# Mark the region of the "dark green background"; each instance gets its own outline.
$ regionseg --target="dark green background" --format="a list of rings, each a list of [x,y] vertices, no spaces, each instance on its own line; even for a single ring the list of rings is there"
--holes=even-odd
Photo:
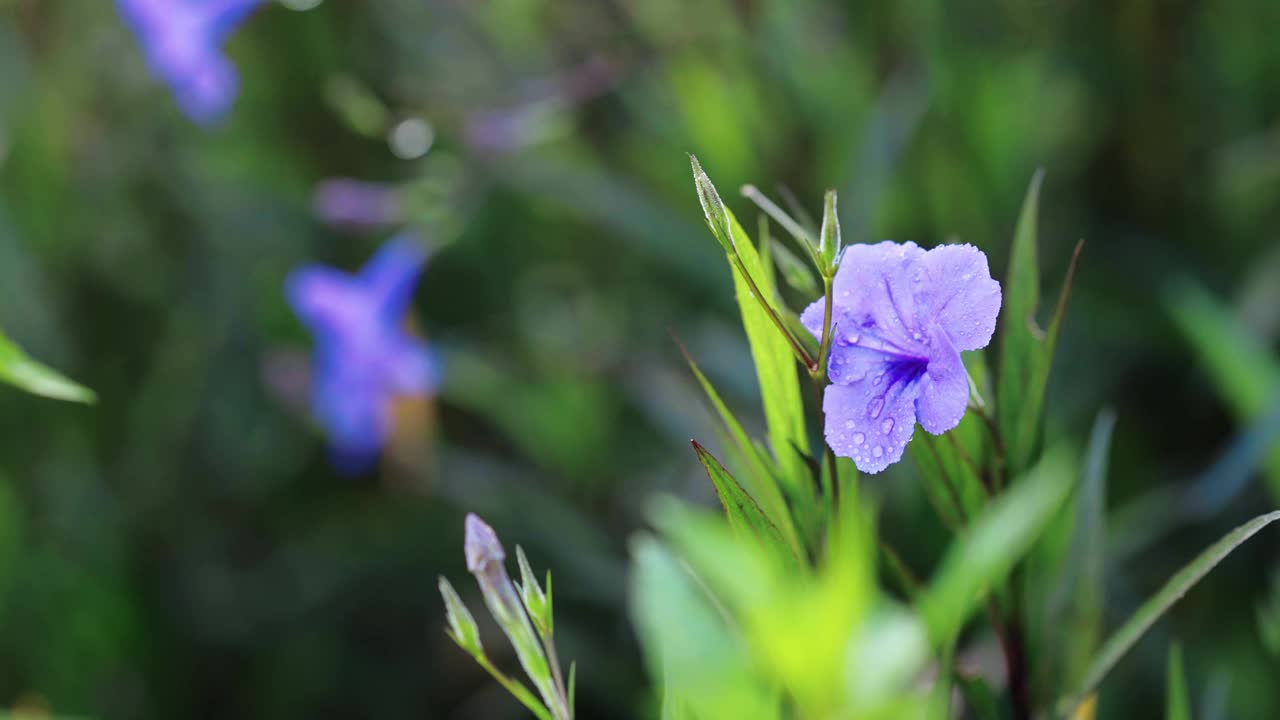
[[[753,217],[735,187],[787,185],[814,212],[825,187],[839,188],[846,238],[941,242],[954,236],[985,249],[1000,274],[1022,195],[1035,168],[1046,168],[1040,243],[1046,296],[1056,292],[1074,241],[1088,241],[1050,394],[1050,436],[1081,443],[1096,412],[1108,404],[1119,413],[1109,503],[1115,508],[1156,488],[1178,488],[1210,465],[1242,430],[1168,314],[1168,300],[1188,278],[1243,314],[1248,328],[1273,350],[1280,316],[1280,41],[1280,4],[1267,1],[814,2],[807,0],[327,0],[306,13],[268,4],[229,43],[244,90],[226,124],[205,132],[181,117],[106,0],[0,0],[0,326],[35,355],[97,390],[101,403],[86,408],[0,391],[0,702],[110,718],[507,718],[522,712],[445,639],[435,577],[443,572],[479,607],[462,562],[462,514],[474,509],[554,575],[562,655],[577,658],[582,717],[637,718],[651,705],[625,611],[625,542],[658,489],[709,497],[686,440],[717,438],[668,333],[680,335],[741,415],[759,424],[753,375],[718,247],[703,226],[684,153],[695,152],[738,213]],[[321,439],[299,412],[294,365],[309,340],[282,300],[282,279],[292,266],[317,259],[353,269],[392,231],[338,232],[314,219],[313,187],[333,175],[403,184],[413,226],[439,246],[416,299],[417,320],[447,359],[445,387],[402,462],[362,479],[333,475]],[[1273,718],[1280,712],[1280,658],[1266,653],[1254,617],[1277,565],[1274,531],[1226,562],[1123,662],[1104,690],[1100,717],[1154,717],[1162,700],[1165,649],[1172,634],[1185,641],[1193,695],[1209,704],[1225,691],[1228,718]],[[1276,503],[1255,480],[1221,509],[1110,567],[1110,626],[1214,536]],[[904,464],[870,482],[891,490],[888,527],[914,561],[927,566],[946,540]],[[401,161],[388,150],[386,130],[409,116],[428,120],[436,139],[425,158]]]

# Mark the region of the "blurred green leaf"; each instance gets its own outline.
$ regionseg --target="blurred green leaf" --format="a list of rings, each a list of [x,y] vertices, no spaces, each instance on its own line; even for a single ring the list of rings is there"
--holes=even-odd
[[[1051,617],[1065,617],[1065,633],[1056,622],[1053,631],[1056,637],[1066,639],[1061,643],[1064,654],[1063,668],[1067,685],[1072,686],[1080,681],[1101,637],[1105,591],[1106,505],[1107,472],[1111,441],[1116,419],[1114,411],[1104,410],[1095,421],[1086,451],[1084,474],[1076,496],[1074,526],[1070,549],[1059,582],[1056,598],[1067,604],[1065,608],[1054,607],[1050,612]]]
[[[1183,665],[1183,656],[1180,644],[1174,643],[1170,649],[1168,657],[1165,716],[1166,720],[1192,720],[1191,702]]]
[[[1059,701],[1057,711],[1059,715],[1067,715],[1089,693],[1095,689],[1115,665],[1155,622],[1206,575],[1233,551],[1269,524],[1280,519],[1280,509],[1257,517],[1240,526],[1209,547],[1172,577],[1158,592],[1137,609],[1125,623],[1111,635],[1091,664],[1084,680],[1073,694]]]
[[[747,485],[752,496],[758,499],[761,509],[782,534],[789,546],[798,547],[799,541],[793,521],[785,500],[778,486],[775,474],[770,468],[760,449],[752,442],[739,422],[724,403],[719,394],[684,347],[677,343],[689,366],[726,428],[735,446],[740,470],[745,469],[747,473]]]
[[[803,552],[797,543],[784,537],[777,527],[749,494],[743,489],[718,460],[696,441],[691,441],[694,450],[715,488],[730,524],[737,532],[754,537],[784,553],[789,551],[790,556],[798,560],[803,557]]]
[[[962,674],[958,674],[956,680],[969,712],[967,716],[977,720],[1005,720],[1009,717],[1008,705],[991,687],[984,678],[977,676],[969,676]]]
[[[1280,362],[1259,338],[1244,327],[1234,313],[1190,280],[1173,285],[1166,295],[1166,302],[1177,326],[1192,345],[1205,365],[1211,380],[1239,420],[1246,422],[1256,420],[1266,412],[1271,402],[1280,397]],[[1267,456],[1265,467],[1272,496],[1280,500],[1280,444],[1276,444]]]
[[[958,632],[984,595],[1005,578],[1014,565],[1030,547],[1053,515],[1061,506],[1072,486],[1066,459],[1061,451],[1048,455],[1026,476],[992,504],[991,508],[973,524],[968,534],[959,538],[948,552],[934,580],[922,594],[919,607],[933,642],[939,643]]]
[[[34,394],[54,399],[85,403],[95,403],[96,397],[93,392],[34,360],[2,333],[0,333],[0,380]]]
[[[652,664],[652,676],[665,678],[663,713],[676,718],[688,717],[680,708],[686,708],[700,719],[736,717],[769,719],[780,717],[780,706],[775,692],[769,691],[750,667],[749,655],[741,639],[728,624],[726,618],[703,588],[662,544],[650,537],[641,537],[632,542],[633,569],[631,586],[632,610],[640,639]]]

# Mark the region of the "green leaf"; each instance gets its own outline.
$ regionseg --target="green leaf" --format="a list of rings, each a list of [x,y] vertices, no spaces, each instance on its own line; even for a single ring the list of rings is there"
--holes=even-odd
[[[933,643],[940,644],[958,632],[986,593],[1006,577],[1014,565],[1028,550],[1065,499],[1073,484],[1066,468],[1068,464],[1060,451],[1047,455],[1026,477],[992,503],[991,508],[972,525],[969,533],[958,540],[948,552],[935,579],[920,597],[919,608]]]
[[[1176,643],[1171,646],[1169,653],[1167,671],[1166,720],[1191,720],[1192,716],[1190,698],[1183,666],[1183,657],[1180,645]]]
[[[1073,533],[1069,552],[1057,591],[1059,603],[1070,603],[1063,607],[1055,607],[1050,615],[1065,621],[1066,632],[1061,632],[1059,621],[1055,621],[1055,635],[1063,640],[1065,678],[1069,686],[1081,681],[1101,637],[1105,591],[1106,481],[1110,446],[1116,419],[1114,411],[1104,410],[1095,421],[1086,452],[1085,467],[1080,487],[1077,493]]]
[[[1200,287],[1187,280],[1173,286],[1166,294],[1166,301],[1176,325],[1196,350],[1212,381],[1237,418],[1245,423],[1262,417],[1272,399],[1280,395],[1280,363],[1261,340],[1246,329],[1231,310],[1216,300]],[[1267,456],[1265,468],[1272,496],[1280,500],[1280,443]]]
[[[1154,623],[1219,563],[1233,551],[1269,524],[1280,519],[1280,509],[1257,517],[1240,526],[1209,547],[1172,577],[1158,592],[1137,609],[1127,621],[1111,635],[1091,664],[1084,680],[1073,694],[1059,701],[1057,708],[1059,715],[1067,715],[1086,696],[1097,687],[1109,672]]]
[[[814,505],[813,479],[803,460],[810,450],[797,370],[790,337],[779,316],[772,315],[766,307],[776,295],[776,289],[765,273],[759,254],[740,224],[723,203],[713,185],[695,158],[691,157],[698,193],[709,225],[728,255],[734,282],[737,300],[754,362],[768,430],[769,443],[781,473],[781,481],[791,496],[807,507]],[[763,297],[756,298],[752,290],[753,283]]]
[[[785,549],[797,560],[804,556],[798,543],[788,541],[751,496],[742,488],[717,459],[696,441],[691,441],[692,446],[712,483],[724,508],[731,527],[737,532],[755,537],[763,542],[780,550]]]
[[[759,718],[767,720],[779,717],[780,707],[775,691],[767,689],[751,665],[746,646],[704,587],[666,547],[651,537],[639,537],[632,544],[633,571],[630,587],[631,606],[639,638],[651,667],[652,676],[664,678],[664,716],[675,718]]]
[[[956,678],[957,683],[969,712],[967,716],[979,720],[1008,720],[1008,706],[982,677],[959,674]]]
[[[0,380],[34,394],[54,399],[85,403],[95,403],[96,397],[93,392],[34,360],[2,333],[0,333]]]
[[[716,390],[684,347],[677,341],[678,346],[695,377],[725,426],[732,441],[738,463],[738,470],[746,470],[747,487],[753,497],[757,498],[761,508],[786,539],[788,545],[799,546],[799,540],[792,517],[778,484],[775,473],[760,450],[751,440],[739,422],[725,404]]]
[[[1004,440],[1010,477],[1019,475],[1031,464],[1041,431],[1044,396],[1052,365],[1053,357],[1082,245],[1076,247],[1047,334],[1036,322],[1040,291],[1037,251],[1037,226],[1040,190],[1044,171],[1037,171],[1029,186],[1015,231],[1004,289],[1000,367],[996,397],[999,426]]]

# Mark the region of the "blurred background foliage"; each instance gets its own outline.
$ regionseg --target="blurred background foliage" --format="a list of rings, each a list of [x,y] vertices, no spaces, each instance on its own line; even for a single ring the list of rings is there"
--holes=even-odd
[[[135,41],[105,0],[0,0],[0,328],[33,354],[97,391],[97,406],[59,404],[0,388],[0,705],[106,717],[520,717],[522,711],[445,638],[435,575],[463,577],[461,515],[474,509],[555,576],[561,655],[577,659],[582,717],[638,718],[653,707],[625,610],[625,544],[655,490],[711,498],[687,438],[715,440],[714,426],[668,334],[678,335],[742,417],[759,416],[756,389],[725,266],[702,220],[684,152],[695,151],[744,219],[750,206],[730,191],[741,183],[787,187],[814,214],[824,187],[839,188],[846,238],[974,242],[1002,270],[1023,190],[1036,167],[1047,169],[1040,236],[1045,295],[1054,294],[1076,239],[1088,241],[1050,390],[1049,433],[1082,445],[1099,408],[1115,409],[1107,617],[1114,623],[1212,538],[1280,500],[1280,360],[1280,202],[1280,4],[1265,2],[818,2],[814,0],[333,0],[266,4],[229,42],[243,88],[230,119],[210,132],[191,125],[146,70]],[[438,248],[419,290],[415,321],[446,357],[446,383],[435,402],[403,406],[397,442],[377,476],[343,479],[329,469],[323,442],[305,416],[307,336],[283,303],[282,279],[293,266],[316,259],[353,269],[399,226],[413,227]],[[1198,717],[1273,718],[1280,712],[1276,543],[1245,546],[1124,661],[1102,693],[1100,717],[1133,717],[1160,705],[1169,636],[1179,636]],[[945,536],[905,463],[866,482],[885,494],[882,528],[918,567],[937,561]],[[321,182],[337,176],[387,184],[394,211],[356,228],[326,223]]]

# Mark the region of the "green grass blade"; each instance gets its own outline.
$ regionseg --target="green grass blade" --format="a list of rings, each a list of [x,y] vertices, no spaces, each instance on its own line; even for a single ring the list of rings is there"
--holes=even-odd
[[[969,532],[952,546],[934,580],[922,595],[919,607],[932,640],[939,643],[958,632],[989,589],[1004,580],[1016,562],[1025,554],[1064,501],[1072,486],[1070,474],[1065,469],[1070,465],[1060,453],[1053,453],[1046,456],[1030,473],[992,504],[991,508],[973,524]]]
[[[1245,329],[1229,308],[1220,303],[1198,286],[1187,281],[1176,285],[1166,293],[1166,302],[1177,326],[1197,352],[1217,390],[1240,421],[1251,421],[1262,417],[1276,397],[1280,397],[1280,363],[1259,338]],[[1268,453],[1265,463],[1266,474],[1273,497],[1280,500],[1280,443]]]
[[[1183,665],[1183,657],[1180,645],[1176,643],[1170,648],[1167,669],[1167,689],[1165,715],[1166,720],[1192,720],[1191,702]]]
[[[690,442],[714,486],[731,525],[737,532],[757,537],[767,544],[779,549],[787,548],[793,557],[799,559],[803,554],[798,544],[788,541],[751,496],[741,486],[714,456],[694,440]]]
[[[1237,528],[1209,547],[1172,577],[1158,592],[1147,601],[1109,638],[1091,664],[1085,679],[1072,695],[1060,701],[1057,710],[1060,715],[1066,715],[1086,696],[1099,685],[1108,673],[1158,619],[1162,616],[1197,583],[1233,551],[1269,524],[1280,519],[1280,509],[1255,518]]]
[[[96,399],[94,392],[32,359],[20,348],[0,332],[0,381],[13,385],[30,393],[54,399],[85,403],[93,403]]]
[[[740,470],[747,470],[747,489],[758,501],[761,508],[783,535],[789,545],[798,546],[799,540],[791,515],[774,473],[758,447],[754,445],[740,423],[723,401],[719,394],[684,347],[676,342],[696,379],[724,425],[735,447]]]
[[[1015,475],[1024,468],[1030,454],[1029,439],[1032,429],[1026,426],[1023,409],[1042,335],[1035,320],[1040,294],[1037,248],[1037,228],[1039,197],[1044,174],[1037,170],[1028,188],[1013,237],[1008,270],[1004,281],[999,375],[997,389],[997,405],[999,425],[1005,440],[1010,473]]]
[[[1104,410],[1095,421],[1086,451],[1084,472],[1076,500],[1074,527],[1067,563],[1061,578],[1057,597],[1070,604],[1056,609],[1055,615],[1065,616],[1064,666],[1067,683],[1073,685],[1081,680],[1101,638],[1105,590],[1106,496],[1108,461],[1116,416],[1112,410]]]
[[[798,339],[792,348],[792,335],[779,315],[770,313],[776,294],[776,288],[762,261],[759,253],[740,224],[724,204],[714,186],[696,159],[690,155],[697,191],[709,226],[726,253],[733,278],[737,301],[755,366],[768,430],[769,443],[781,473],[781,479],[791,496],[802,498],[806,505],[813,505],[813,479],[803,459],[810,449],[795,358],[805,352]],[[753,283],[762,296],[757,298],[752,290]]]

